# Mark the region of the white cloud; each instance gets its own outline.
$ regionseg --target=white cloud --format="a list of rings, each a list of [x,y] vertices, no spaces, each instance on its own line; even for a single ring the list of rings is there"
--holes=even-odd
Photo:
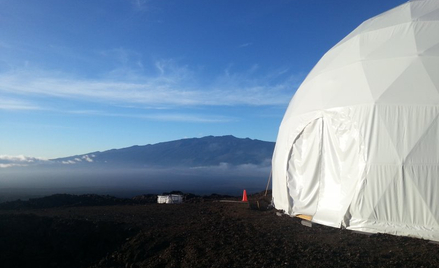
[[[149,1],[145,0],[131,0],[131,2],[136,11],[146,11],[147,9],[147,2]]]
[[[45,163],[49,161],[48,159],[37,157],[30,157],[22,155],[15,156],[5,155],[0,155],[0,168],[5,168],[21,166],[27,166],[33,164]]]
[[[210,171],[218,172],[233,171],[234,174],[241,174],[249,172],[265,172],[269,173],[271,169],[271,160],[270,158],[270,162],[264,161],[263,163],[259,164],[246,164],[234,165],[229,163],[221,162],[219,165],[205,166],[192,167],[189,169],[194,170],[206,170],[206,172]]]
[[[239,45],[239,48],[243,48],[246,47],[253,45],[253,43],[251,42],[247,43],[246,43]]]
[[[33,104],[25,101],[7,98],[6,97],[0,96],[0,110],[40,110],[41,108],[36,105]]]
[[[48,161],[48,159],[37,157],[30,157],[22,155],[15,156],[5,155],[0,155],[0,161],[12,161],[25,162],[32,163],[30,162],[43,161]]]
[[[211,80],[206,80],[187,66],[178,65],[175,60],[161,60],[154,63],[157,73],[148,75],[141,75],[136,71],[131,72],[127,69],[128,74],[116,75],[109,75],[99,79],[84,79],[55,72],[21,71],[13,71],[0,74],[0,93],[5,96],[9,95],[25,97],[34,100],[44,97],[53,97],[62,99],[104,103],[114,106],[125,106],[133,105],[139,107],[147,106],[152,107],[183,107],[206,106],[275,106],[287,104],[302,78],[301,76],[288,75],[288,70],[284,69],[262,74],[261,67],[256,64],[241,72],[232,72],[230,67],[226,69],[224,73]],[[19,100],[0,100],[0,109],[38,109],[38,106]],[[122,62],[124,57],[122,52]]]
[[[83,161],[90,162],[90,163],[93,162],[93,158],[96,156],[93,154],[91,155],[85,155],[79,158],[80,157],[77,157],[72,160],[67,160],[61,161],[61,163],[67,165],[76,164]]]
[[[237,121],[238,120],[230,117],[212,116],[195,115],[185,114],[156,114],[152,115],[145,115],[140,117],[143,118],[153,120],[163,121],[182,122],[204,123],[222,123],[226,122]]]
[[[0,164],[0,168],[7,168],[19,166],[24,166],[26,165],[18,164]]]
[[[81,158],[88,162],[93,162],[93,160],[90,156],[86,155]]]
[[[201,114],[179,113],[153,113],[149,112],[144,114],[140,113],[130,113],[132,114],[124,113],[114,113],[96,110],[75,110],[73,111],[66,111],[71,114],[99,116],[110,117],[121,117],[142,119],[160,121],[177,122],[200,123],[217,123],[234,122],[238,120],[237,118],[226,116],[211,115]]]

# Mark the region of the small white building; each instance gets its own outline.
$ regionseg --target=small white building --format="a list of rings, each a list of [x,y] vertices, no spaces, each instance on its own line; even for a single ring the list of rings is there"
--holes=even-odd
[[[167,204],[182,203],[183,201],[183,196],[181,195],[172,194],[170,195],[158,195],[157,202],[157,203],[162,204]]]

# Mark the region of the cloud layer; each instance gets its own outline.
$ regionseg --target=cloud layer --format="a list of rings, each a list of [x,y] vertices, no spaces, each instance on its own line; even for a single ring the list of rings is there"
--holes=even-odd
[[[0,102],[0,109],[37,109],[38,105],[29,100],[30,98],[34,102],[36,97],[53,97],[63,99],[72,99],[82,101],[94,101],[119,105],[126,104],[160,107],[216,106],[234,106],[245,105],[252,106],[275,105],[285,105],[289,101],[293,87],[297,84],[297,78],[293,76],[287,76],[284,71],[279,71],[266,75],[258,76],[254,74],[258,66],[252,66],[248,71],[239,73],[232,73],[227,69],[211,81],[205,81],[186,66],[178,66],[171,60],[161,60],[154,63],[157,73],[154,75],[140,74],[135,71],[124,71],[122,76],[108,74],[101,78],[89,79],[82,78],[56,72],[40,71],[16,70],[0,74],[0,92],[4,95],[14,95],[8,100]],[[24,101],[18,98],[28,98]]]
[[[81,157],[74,158],[73,160],[67,160],[60,162],[63,164],[75,164],[83,162],[87,162],[91,163],[95,161],[92,159],[96,156],[93,154],[90,155],[85,155]]]
[[[35,157],[31,157],[20,155],[16,156],[4,155],[0,155],[0,168],[6,168],[20,166],[26,166],[44,163],[47,163],[49,160],[43,158]]]

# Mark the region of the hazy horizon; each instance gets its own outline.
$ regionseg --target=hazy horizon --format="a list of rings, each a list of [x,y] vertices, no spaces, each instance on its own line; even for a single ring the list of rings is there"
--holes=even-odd
[[[160,144],[144,146],[136,146],[109,151],[51,160],[45,160],[28,157],[0,157],[0,189],[10,189],[0,193],[0,201],[5,200],[58,193],[89,193],[110,194],[121,197],[131,197],[136,194],[147,193],[157,193],[176,190],[200,194],[218,193],[223,194],[236,194],[244,189],[253,190],[262,190],[270,172],[272,155],[274,143],[238,138],[230,136],[216,137],[210,136],[206,138],[171,141]]]
[[[59,165],[38,165],[30,167],[16,167],[0,170],[0,202],[14,200],[19,198],[24,199],[58,193],[81,194],[91,193],[100,194],[108,194],[120,197],[132,197],[136,195],[168,192],[176,190],[196,194],[209,194],[216,193],[221,194],[238,195],[245,189],[250,192],[257,192],[265,189],[270,173],[270,166],[232,166],[222,165],[211,167],[187,168],[182,167],[176,168],[154,168],[132,167],[127,168],[114,166],[110,168]]]

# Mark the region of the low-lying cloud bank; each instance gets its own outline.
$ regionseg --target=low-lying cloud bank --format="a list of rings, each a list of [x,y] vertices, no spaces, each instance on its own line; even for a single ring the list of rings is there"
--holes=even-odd
[[[245,189],[250,192],[256,192],[264,190],[270,173],[271,166],[266,164],[258,165],[251,164],[243,165],[233,165],[225,163],[216,166],[160,168],[156,167],[101,165],[83,159],[80,164],[68,165],[57,163],[43,159],[20,156],[16,157],[1,156],[2,165],[8,165],[9,168],[0,168],[0,183],[3,189],[21,189],[29,196],[33,196],[44,189],[45,195],[59,193],[72,193],[76,194],[87,193],[109,194],[124,197],[131,197],[138,194],[151,193],[158,193],[177,190],[199,194],[207,194],[214,193],[238,195]],[[17,196],[23,200],[26,196]]]
[[[26,166],[39,164],[51,162],[47,159],[36,157],[30,157],[22,155],[15,156],[5,155],[0,155],[0,168],[20,167],[24,167]]]
[[[72,160],[65,160],[60,162],[63,164],[75,164],[83,162],[87,162],[91,163],[94,162],[93,158],[95,158],[95,155],[93,154],[89,155],[85,155],[81,157],[77,157]]]

